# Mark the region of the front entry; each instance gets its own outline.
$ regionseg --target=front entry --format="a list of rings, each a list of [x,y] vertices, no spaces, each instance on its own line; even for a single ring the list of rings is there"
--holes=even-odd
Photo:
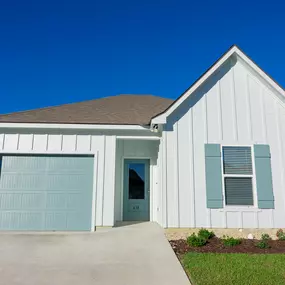
[[[137,159],[136,160],[130,159],[126,159],[124,162],[124,182],[123,205],[123,221],[149,221],[149,195],[150,191],[149,174],[150,165],[149,160]]]

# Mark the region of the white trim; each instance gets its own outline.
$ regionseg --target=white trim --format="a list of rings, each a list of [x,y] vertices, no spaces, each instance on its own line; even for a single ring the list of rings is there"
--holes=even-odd
[[[112,158],[113,162],[113,166],[111,169],[111,177],[113,177],[112,198],[112,205],[113,215],[112,226],[114,226],[116,221],[115,220],[115,200],[116,182],[116,168],[117,150],[117,139],[115,135],[113,136],[112,137],[113,141],[112,150],[113,154]],[[106,151],[105,154],[106,156]]]
[[[231,56],[235,54],[253,69],[261,78],[281,95],[280,98],[285,103],[285,91],[275,82],[250,59],[236,46],[234,46],[225,54],[196,82],[183,94],[178,98],[170,108],[161,114],[153,118],[150,125],[157,124],[165,124],[169,115],[175,110],[195,91],[227,61]]]
[[[229,210],[237,209],[241,210],[246,209],[258,209],[257,191],[256,188],[256,178],[254,152],[254,146],[252,145],[233,145],[221,144],[220,146],[221,158],[222,183],[223,193],[223,205],[224,209],[231,209]],[[246,174],[248,175],[240,174],[224,174],[224,170],[223,151],[223,147],[228,147],[226,146],[233,147],[250,147],[251,149],[252,170],[252,174]],[[226,200],[225,185],[224,181],[226,177],[252,178],[252,189],[253,201],[253,205],[248,206],[244,205],[226,205]]]
[[[91,223],[91,232],[93,232],[95,231],[96,221],[96,213],[97,195],[97,188],[98,182],[97,184],[98,174],[98,164],[99,152],[97,151],[95,155],[94,153],[94,158],[93,175],[93,185],[92,202],[92,209],[91,214],[92,212]]]
[[[73,150],[64,151],[58,150],[15,150],[1,150],[0,148],[0,154],[9,154],[13,155],[22,154],[39,154],[50,155],[54,154],[69,155],[94,155],[94,151],[76,151],[76,152]]]
[[[152,136],[117,136],[117,139],[130,140],[160,140],[160,137]]]
[[[106,188],[105,189],[106,185],[106,137],[104,134],[104,140],[103,157],[103,162],[101,166],[103,170],[103,177],[102,181],[103,181],[102,185],[101,208],[101,214],[100,212],[101,217],[100,222],[101,226],[104,226],[104,199]]]
[[[152,221],[154,220],[153,214],[154,214],[153,208],[154,200],[154,188],[155,190],[154,183],[154,169],[153,164],[154,160],[155,159],[151,158],[149,160],[149,190],[148,194],[149,200],[149,220]]]
[[[219,212],[227,213],[228,212],[242,212],[240,213],[247,212],[262,212],[262,209],[249,207],[243,206],[231,206],[233,207],[228,207],[221,209],[219,209]]]
[[[124,204],[123,206],[124,200],[124,156],[122,156],[120,157],[121,161],[121,174],[120,172],[121,178],[121,198],[120,196],[121,200],[120,206],[121,210],[120,208],[121,215],[120,220],[123,221],[123,208]]]
[[[162,206],[161,206],[163,221],[162,219],[162,224],[164,228],[168,228],[168,194],[167,171],[167,132],[164,131],[163,134],[162,153],[162,185],[161,189],[162,193]]]
[[[87,130],[131,130],[150,131],[149,127],[145,127],[138,125],[111,125],[101,124],[103,125],[97,124],[56,124],[50,123],[52,124],[40,123],[0,123],[0,128],[16,128],[37,129],[73,129],[82,130],[80,129]]]
[[[150,204],[150,220],[153,221],[158,221],[158,214],[157,210],[158,200],[158,161],[156,161],[153,157],[150,161],[151,166],[152,170],[152,184],[150,189],[152,189],[152,191],[150,193],[151,197]]]

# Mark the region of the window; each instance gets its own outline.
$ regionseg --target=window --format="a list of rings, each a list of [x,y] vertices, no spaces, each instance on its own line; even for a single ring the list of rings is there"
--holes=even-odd
[[[254,206],[253,191],[253,177],[252,156],[252,152],[251,147],[224,146],[222,150],[223,150],[223,178],[224,182],[225,202],[226,205],[250,206]]]
[[[128,165],[129,177],[129,199],[145,199],[145,164],[143,163],[131,163]]]

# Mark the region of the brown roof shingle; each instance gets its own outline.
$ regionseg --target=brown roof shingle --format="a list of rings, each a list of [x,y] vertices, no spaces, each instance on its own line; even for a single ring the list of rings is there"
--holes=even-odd
[[[91,100],[77,103],[65,104],[63,105],[13,113],[0,115],[0,122],[21,123],[61,123],[84,124],[118,124],[141,125],[148,125],[152,117],[165,110],[174,100],[150,95],[119,95],[104,98]]]

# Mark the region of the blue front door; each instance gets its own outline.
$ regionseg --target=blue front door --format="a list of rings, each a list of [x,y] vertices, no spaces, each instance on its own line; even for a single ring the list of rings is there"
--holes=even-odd
[[[124,162],[124,174],[123,213],[123,221],[149,221],[149,192],[150,188],[149,177],[149,160],[145,160],[141,159],[134,160],[126,159]]]

